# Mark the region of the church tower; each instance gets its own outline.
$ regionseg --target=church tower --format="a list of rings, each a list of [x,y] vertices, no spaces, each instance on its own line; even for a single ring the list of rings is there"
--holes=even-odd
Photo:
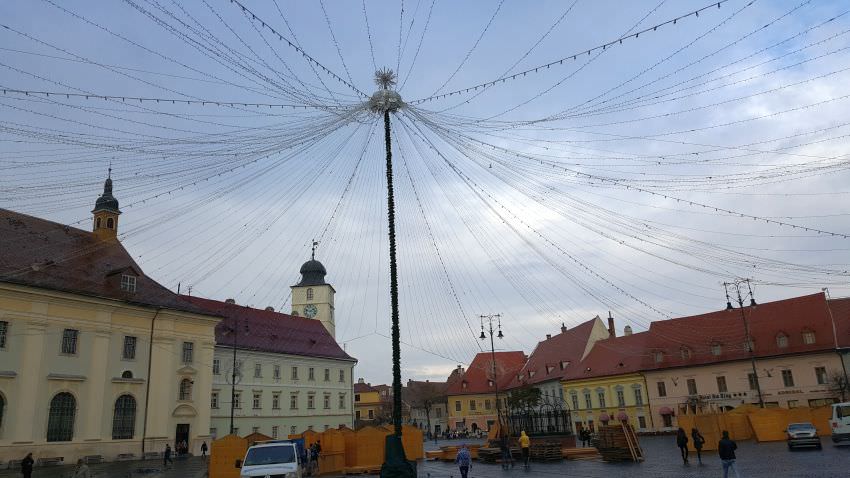
[[[93,231],[98,238],[102,240],[117,240],[118,217],[121,213],[118,201],[112,194],[113,187],[111,177],[111,169],[110,167],[108,177],[105,181],[103,194],[97,198],[93,212]]]
[[[330,334],[335,340],[334,298],[335,290],[331,285],[325,282],[326,270],[322,263],[315,259],[315,251],[318,243],[314,242],[312,250],[311,259],[302,265],[300,271],[302,277],[299,283],[291,287],[292,314],[318,320],[323,324]]]

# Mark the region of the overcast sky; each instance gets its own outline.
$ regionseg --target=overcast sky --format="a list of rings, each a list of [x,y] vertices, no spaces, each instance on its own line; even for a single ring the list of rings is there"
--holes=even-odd
[[[841,1],[729,1],[669,23],[709,4],[700,1],[450,2],[446,0],[270,2],[213,0],[184,2],[131,0],[120,2],[50,1],[2,2],[0,14],[0,88],[10,90],[0,97],[0,206],[85,228],[110,163],[121,210],[122,241],[148,274],[171,289],[252,306],[290,310],[288,293],[314,240],[336,291],[337,338],[359,362],[356,374],[374,383],[391,381],[383,122],[363,108],[376,67],[397,70],[399,92],[410,105],[393,117],[404,379],[439,379],[490,344],[478,340],[481,314],[502,313],[500,350],[531,350],[547,334],[611,312],[618,326],[644,330],[651,321],[712,311],[725,307],[724,281],[750,277],[759,302],[829,290],[833,297],[850,295],[847,271],[850,225],[846,110],[850,92],[850,6]]]

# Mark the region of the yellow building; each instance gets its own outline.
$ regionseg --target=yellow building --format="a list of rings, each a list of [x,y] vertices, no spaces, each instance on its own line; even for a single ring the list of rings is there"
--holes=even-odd
[[[379,390],[371,386],[371,384],[365,382],[362,377],[353,386],[354,400],[355,426],[365,423],[376,421],[384,414],[384,403],[381,399]]]
[[[204,313],[146,276],[117,239],[118,202],[112,195],[112,181],[108,178],[93,211],[93,233],[0,208],[0,463],[21,459],[30,451],[38,462],[63,457],[66,464],[84,456],[97,454],[110,461],[122,455],[142,456],[185,441],[190,451],[198,453],[202,442],[209,440],[211,374],[216,316]]]
[[[447,385],[448,421],[447,425],[450,430],[475,432],[479,430],[488,430],[497,420],[497,390],[499,394],[499,401],[505,401],[508,386],[525,363],[527,357],[519,350],[510,352],[480,353],[475,356],[468,369],[459,367],[449,376]],[[495,367],[493,359],[495,355]]]
[[[644,344],[644,333],[609,338],[595,342],[592,349],[579,364],[571,365],[561,381],[566,402],[572,413],[572,419],[576,432],[583,428],[589,428],[592,432],[601,424],[613,424],[623,421],[629,422],[637,431],[648,430],[653,427],[645,381],[641,372]]]

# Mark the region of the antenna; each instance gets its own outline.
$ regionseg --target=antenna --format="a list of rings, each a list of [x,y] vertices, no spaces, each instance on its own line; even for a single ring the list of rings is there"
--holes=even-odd
[[[312,245],[311,259],[314,260],[315,260],[315,255],[316,249],[319,244],[319,242],[314,239],[313,238]]]

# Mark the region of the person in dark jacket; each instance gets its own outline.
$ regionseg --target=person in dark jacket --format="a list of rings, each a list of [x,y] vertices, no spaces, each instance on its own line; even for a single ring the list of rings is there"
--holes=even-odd
[[[737,447],[736,443],[729,438],[729,432],[724,430],[722,433],[722,437],[718,444],[718,453],[722,463],[723,473],[723,478],[728,478],[730,469],[733,471],[736,478],[740,478],[736,465],[736,456],[735,451]]]
[[[166,444],[166,446],[165,450],[163,454],[163,468],[165,469],[167,468],[169,463],[173,466],[172,451],[170,444]]]
[[[698,458],[698,464],[702,465],[701,456],[701,450],[705,441],[705,439],[701,434],[697,428],[692,428],[691,433],[691,437],[693,441],[693,445],[696,451]]]
[[[206,457],[208,449],[208,447],[205,441],[204,441],[201,446],[202,457],[206,462]]]
[[[34,461],[32,457],[32,453],[28,453],[25,458],[21,462],[21,471],[24,478],[31,478]]]
[[[462,478],[467,478],[469,470],[471,467],[471,455],[470,451],[465,444],[461,444],[461,446],[456,455],[455,463],[459,466],[459,470]]]
[[[676,441],[678,447],[679,447],[684,464],[688,464],[688,449],[687,445],[688,443],[688,439],[687,434],[683,428],[679,427],[677,434]]]

